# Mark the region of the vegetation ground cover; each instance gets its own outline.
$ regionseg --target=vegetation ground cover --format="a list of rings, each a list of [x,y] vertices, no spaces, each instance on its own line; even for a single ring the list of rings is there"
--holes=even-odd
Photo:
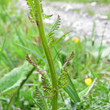
[[[69,2],[82,3],[91,3],[91,2],[104,3],[109,4],[110,2],[109,0],[50,0],[53,1],[58,1],[65,2]],[[51,1],[49,0],[44,0],[47,1]]]
[[[27,53],[31,58],[33,62],[39,64],[41,69],[42,67],[49,74],[49,68],[47,64],[47,58],[43,55],[44,53],[43,47],[41,43],[36,25],[31,23],[28,18],[29,12],[28,14],[21,10],[16,9],[13,4],[16,1],[5,2],[0,5],[0,19],[0,58],[0,110],[7,110],[10,104],[9,102],[11,98],[16,96],[12,94],[15,94],[18,89],[20,89],[18,94],[13,105],[10,109],[13,110],[16,108],[20,108],[22,110],[38,110],[40,100],[38,101],[39,96],[37,93],[38,91],[37,87],[42,91],[43,91],[41,79],[39,74],[37,70],[34,71],[32,75],[28,78],[26,75],[33,66],[26,63],[26,57]],[[92,38],[81,41],[80,39],[74,38],[74,36],[70,36],[70,38],[65,41],[64,37],[65,36],[61,35],[61,39],[58,39],[56,35],[60,31],[65,34],[66,32],[60,29],[55,31],[53,35],[49,39],[48,33],[52,26],[45,24],[45,28],[47,40],[49,44],[53,47],[51,51],[53,59],[57,74],[60,74],[61,70],[64,65],[66,60],[71,56],[72,52],[74,52],[74,56],[68,64],[67,69],[69,75],[78,93],[80,98],[80,102],[73,100],[73,95],[67,93],[64,89],[60,89],[59,93],[58,104],[59,109],[64,110],[71,110],[73,109],[84,110],[88,109],[93,110],[110,110],[110,94],[109,89],[110,91],[110,84],[109,86],[110,80],[109,81],[110,74],[110,70],[109,53],[102,56],[102,53],[106,51],[109,46],[95,40],[93,42]],[[51,102],[50,104],[51,99],[45,98],[46,102],[51,110]],[[93,83],[89,83],[89,79],[86,84],[84,79],[91,78]],[[23,87],[19,88],[23,82],[27,77],[27,80]],[[43,92],[39,92],[41,97]],[[16,72],[15,76],[12,75]],[[54,44],[55,40],[57,43]],[[43,104],[45,105],[45,103],[40,103]],[[48,96],[47,94],[44,95]],[[102,38],[103,41],[103,35]]]

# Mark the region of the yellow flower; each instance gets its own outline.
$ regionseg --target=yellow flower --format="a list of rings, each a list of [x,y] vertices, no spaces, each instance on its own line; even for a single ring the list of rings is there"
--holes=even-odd
[[[91,78],[87,78],[85,79],[85,83],[87,86],[91,85],[92,81],[92,79]]]
[[[78,41],[80,40],[76,38],[72,38],[72,42],[73,41],[76,43],[80,42]]]

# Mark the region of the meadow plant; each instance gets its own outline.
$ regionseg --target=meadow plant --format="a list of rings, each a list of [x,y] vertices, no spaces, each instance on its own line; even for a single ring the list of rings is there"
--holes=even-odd
[[[45,52],[46,57],[48,62],[51,78],[52,84],[52,88],[50,88],[51,90],[52,96],[51,94],[52,106],[52,110],[56,110],[58,109],[57,105],[58,101],[58,92],[60,87],[65,87],[65,86],[67,82],[66,80],[68,79],[68,73],[66,71],[66,66],[69,61],[73,58],[74,54],[75,53],[72,53],[68,60],[68,61],[65,62],[65,66],[63,66],[62,74],[60,75],[59,80],[57,78],[55,69],[52,57],[50,48],[47,42],[46,36],[44,30],[43,22],[42,20],[42,16],[46,17],[44,16],[46,16],[43,12],[42,5],[40,0],[27,0],[27,3],[30,9],[30,11],[31,17],[29,17],[30,21],[36,23],[36,24],[38,28],[40,37],[43,47],[43,48]],[[52,30],[48,33],[48,37],[51,37],[53,34],[54,30],[58,29],[60,21],[60,17],[58,15],[58,18],[56,22],[51,29]],[[46,88],[46,90],[44,91],[48,92],[49,90],[47,88],[49,88],[49,86],[47,87],[48,86],[43,87]],[[44,75],[43,81],[45,78],[45,83],[47,83],[44,74],[42,74],[42,78]],[[77,92],[76,95],[78,98]],[[50,17],[49,15],[48,17]],[[78,100],[79,102],[79,99]]]
[[[26,58],[26,60],[29,62],[25,62],[21,67],[15,68],[9,73],[2,78],[0,80],[0,95],[4,94],[5,93],[9,95],[11,94],[13,95],[10,100],[7,106],[6,110],[11,110],[13,106],[13,102],[15,107],[16,108],[20,108],[20,100],[19,102],[20,91],[21,89],[28,79],[32,74],[34,70],[37,70],[38,75],[41,75],[42,84],[41,82],[42,87],[41,89],[39,85],[35,84],[36,100],[30,95],[29,97],[34,103],[40,110],[58,110],[59,108],[63,110],[62,105],[61,107],[58,101],[58,97],[60,94],[63,101],[63,105],[66,109],[65,104],[65,103],[62,93],[61,95],[61,91],[66,92],[66,93],[69,97],[72,103],[76,103],[80,102],[81,97],[83,96],[91,90],[88,88],[92,88],[94,83],[93,84],[91,79],[85,81],[88,86],[87,88],[80,92],[79,93],[77,92],[72,79],[68,73],[68,71],[67,70],[70,65],[70,62],[74,57],[75,61],[73,62],[76,67],[76,72],[79,76],[81,63],[82,62],[82,58],[81,56],[80,62],[78,62],[78,56],[79,52],[71,51],[71,54],[69,51],[69,57],[64,59],[63,64],[60,60],[59,62],[60,66],[60,70],[58,72],[57,69],[55,67],[56,62],[53,61],[54,58],[52,56],[52,49],[54,49],[56,44],[60,42],[69,32],[66,33],[56,40],[53,39],[54,33],[59,27],[61,19],[59,15],[57,19],[55,22],[48,33],[47,35],[44,30],[43,19],[53,16],[51,15],[47,15],[43,12],[41,0],[26,0],[30,10],[29,20],[33,23],[38,27],[39,35],[45,54],[40,55],[36,54],[40,59],[36,62],[32,61],[29,55],[27,53]],[[81,46],[80,45],[80,43],[79,39],[73,38],[72,37],[72,41],[73,41],[75,45],[74,46],[75,49],[78,50],[77,45]],[[49,71],[44,70],[44,68],[42,68],[42,65],[40,65],[42,61],[46,63],[46,66],[48,63]],[[17,46],[20,46],[24,48],[34,54],[36,53],[31,50],[30,50],[23,45],[22,46],[17,44]],[[31,70],[28,69],[30,63],[32,67]],[[85,48],[84,48],[81,55],[83,56]],[[43,58],[46,56],[47,61]],[[58,50],[56,50],[56,53],[58,53]],[[36,31],[36,35],[38,34]],[[26,43],[24,40],[23,43],[24,41],[26,45]],[[37,45],[36,48],[38,48]],[[73,48],[72,45],[71,48]],[[1,57],[0,59],[1,61]]]

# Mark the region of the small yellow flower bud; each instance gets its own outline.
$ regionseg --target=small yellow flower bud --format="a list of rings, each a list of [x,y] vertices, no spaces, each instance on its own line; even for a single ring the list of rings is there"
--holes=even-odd
[[[88,86],[90,86],[92,82],[92,79],[91,78],[87,78],[86,80],[85,78],[85,84]]]
[[[73,41],[76,43],[80,42],[78,41],[80,40],[76,38],[72,38],[72,42]]]

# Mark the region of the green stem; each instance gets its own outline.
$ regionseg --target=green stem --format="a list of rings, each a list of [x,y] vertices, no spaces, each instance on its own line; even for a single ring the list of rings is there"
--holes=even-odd
[[[39,0],[34,0],[35,6],[37,9],[37,18],[36,23],[38,27],[39,32],[41,41],[45,52],[49,67],[52,81],[52,90],[53,94],[52,101],[52,110],[57,110],[57,104],[58,94],[57,85],[57,81],[55,69],[53,61],[52,56],[50,52],[49,48],[45,35],[43,23],[41,13],[40,4]]]
[[[17,99],[16,108],[19,108],[19,101],[20,103],[19,98],[20,91],[18,89],[17,94]]]

